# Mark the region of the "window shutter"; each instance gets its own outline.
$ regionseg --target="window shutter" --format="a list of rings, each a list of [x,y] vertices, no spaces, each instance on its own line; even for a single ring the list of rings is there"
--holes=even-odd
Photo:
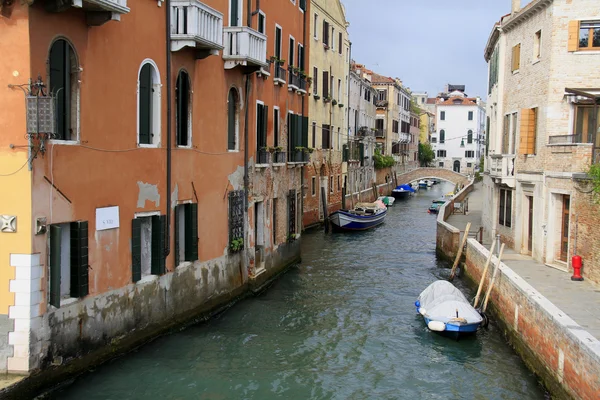
[[[329,96],[329,76],[328,71],[323,71],[323,97],[325,98]]]
[[[151,274],[156,275],[161,275],[165,273],[165,257],[164,253],[165,245],[165,235],[166,215],[156,216],[152,216],[152,230],[151,234],[152,238],[151,261]]]
[[[79,298],[87,296],[89,292],[88,279],[88,221],[81,221],[79,222],[72,222],[70,225],[70,273],[71,277],[70,296],[74,298]]]
[[[261,134],[262,138],[262,143],[263,147],[267,147],[267,139],[268,119],[269,114],[268,112],[269,108],[266,104],[264,107],[263,105],[263,112],[262,119],[263,117],[262,126],[262,130]]]
[[[304,146],[303,141],[303,121],[302,116],[298,115],[295,115],[296,125],[296,134],[297,146]]]
[[[198,226],[197,203],[190,204],[185,204],[185,257],[186,261],[194,261],[198,260]]]
[[[54,225],[50,225],[50,252],[49,256],[50,272],[50,298],[49,300],[50,304],[56,307],[60,307],[60,288],[61,256],[61,230],[60,226]]]
[[[56,98],[56,109],[55,116],[57,139],[63,140],[68,139],[67,134],[67,115],[68,111],[66,79],[67,74],[65,70],[66,66],[64,60],[68,60],[67,43],[63,40],[57,40],[52,46],[49,57],[50,90]]]
[[[579,46],[579,33],[580,21],[575,20],[573,21],[569,21],[568,30],[568,51],[571,52],[577,51]]]
[[[180,248],[181,244],[180,229],[180,222],[181,214],[184,210],[185,205],[178,205],[175,207],[174,228],[174,236],[175,244],[174,242],[175,258],[175,267],[179,266],[180,262],[181,262],[180,257]],[[187,247],[186,245],[185,251],[187,251]],[[188,228],[185,225],[184,228]],[[187,225],[187,220],[186,223]]]
[[[529,147],[528,145],[529,141],[529,137],[531,134],[530,130],[531,120],[532,115],[530,109],[522,109],[521,113],[519,145],[519,154],[524,155],[528,154]]]
[[[151,67],[149,64],[145,64],[142,68],[139,79],[139,144],[151,144],[151,111],[152,89]]]
[[[328,23],[325,21],[323,21],[323,43],[326,45],[328,45],[328,32],[329,34]]]
[[[518,44],[513,47],[512,52],[512,72],[513,72],[520,69],[520,54],[521,44]]]
[[[342,54],[342,41],[343,37],[341,32],[339,33],[338,46],[339,50],[339,54]]]
[[[345,144],[343,145],[342,160],[344,162],[348,162],[349,160],[349,149],[347,144]]]
[[[308,147],[309,146],[308,141],[308,128],[309,122],[308,117],[303,116],[301,117],[302,123],[302,144],[300,144],[304,147]]]
[[[141,278],[141,233],[142,219],[132,219],[132,243],[131,247],[132,255],[132,281],[135,282],[139,281]]]
[[[228,150],[234,150],[236,145],[236,129],[235,125],[236,121],[236,97],[234,93],[234,89],[231,89],[229,93],[228,100]]]
[[[365,165],[364,164],[364,143],[360,142],[362,143],[359,143],[359,155],[361,166]]]

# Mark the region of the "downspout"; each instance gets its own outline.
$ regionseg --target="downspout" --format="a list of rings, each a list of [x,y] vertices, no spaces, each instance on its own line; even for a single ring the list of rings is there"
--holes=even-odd
[[[171,11],[170,0],[165,0],[166,14],[166,79],[167,101],[167,147],[166,170],[166,211],[166,228],[165,251],[165,259],[169,256],[171,249],[171,191],[172,180],[171,177],[172,163],[171,159],[172,153],[172,144],[171,131],[172,127],[171,112],[172,85],[171,72],[171,52],[170,48],[171,40],[171,31],[170,27],[171,17]]]
[[[248,153],[248,144],[249,140],[248,135],[248,130],[249,108],[250,104],[249,100],[250,86],[250,73],[245,73],[245,97],[244,101],[245,105],[244,120],[244,176],[243,180],[244,188],[244,247],[247,251],[249,242],[248,238],[249,232],[248,205],[249,207],[249,176]],[[252,0],[247,0],[247,26],[251,28],[252,16],[251,4]],[[246,268],[246,272],[248,272],[249,265],[248,252],[246,251],[243,257],[244,263]]]
[[[304,49],[308,49],[309,47],[307,44],[307,34],[306,29],[307,21],[306,16],[308,12],[310,1],[306,0],[306,8],[303,14],[303,39]],[[305,230],[304,229],[303,221],[304,211],[304,196],[300,196],[300,200],[301,216],[300,221],[301,231]],[[301,110],[301,114],[304,120],[305,116],[306,117],[307,125],[307,137],[308,135],[308,116],[305,115],[305,102],[307,98],[306,96],[302,96]],[[301,179],[300,177],[301,186],[300,190],[302,193],[303,189],[302,184],[305,182],[304,177],[307,170],[306,163],[301,168]],[[306,67],[307,63],[307,58],[306,51],[304,51],[303,60],[302,59],[303,64],[299,67],[304,70],[306,76],[308,76],[308,71]],[[316,147],[316,143],[313,143],[313,147]],[[309,153],[309,160],[311,156]],[[313,80],[317,77],[313,77]],[[307,144],[308,142],[308,136],[307,138]]]

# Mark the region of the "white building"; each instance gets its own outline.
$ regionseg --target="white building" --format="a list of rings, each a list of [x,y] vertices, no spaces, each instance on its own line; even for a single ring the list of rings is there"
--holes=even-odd
[[[456,172],[467,174],[473,174],[478,166],[485,147],[485,122],[486,118],[485,103],[479,98],[468,98],[464,92],[464,87],[459,86],[455,87],[449,86],[450,89],[457,89],[439,95],[436,102],[436,132],[432,135],[431,144],[436,156],[435,166],[450,169]]]

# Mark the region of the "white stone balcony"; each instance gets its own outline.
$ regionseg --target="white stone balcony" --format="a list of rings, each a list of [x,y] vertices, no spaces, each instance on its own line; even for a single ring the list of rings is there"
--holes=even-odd
[[[173,0],[171,3],[171,51],[178,51],[186,47],[195,48],[201,50],[207,50],[212,55],[218,55],[219,50],[223,50],[223,14],[216,10],[196,0]]]
[[[127,6],[127,0],[74,0],[67,2],[59,0],[50,0],[45,5],[46,10],[50,12],[60,12],[65,11],[71,7],[83,9],[86,13],[86,21],[89,26],[99,26],[111,20],[120,21],[120,15],[129,13],[130,10]]]
[[[231,69],[239,65],[255,67],[267,67],[266,52],[266,43],[267,39],[265,35],[260,33],[249,27],[226,27],[224,30],[224,42],[225,48],[223,52],[223,58],[225,61],[225,69]]]
[[[516,187],[515,172],[515,154],[500,154],[498,155],[493,155],[489,156],[490,168],[490,177],[494,179],[495,183],[500,184],[505,184],[512,188]]]

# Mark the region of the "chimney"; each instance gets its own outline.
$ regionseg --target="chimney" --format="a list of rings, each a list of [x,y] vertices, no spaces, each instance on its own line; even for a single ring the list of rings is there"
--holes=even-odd
[[[512,8],[511,13],[514,14],[520,11],[521,0],[512,0]]]

